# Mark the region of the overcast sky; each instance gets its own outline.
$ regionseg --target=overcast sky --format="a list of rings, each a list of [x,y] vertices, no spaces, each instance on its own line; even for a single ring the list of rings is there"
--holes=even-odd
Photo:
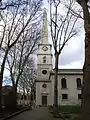
[[[82,69],[83,68],[84,60],[84,39],[85,35],[84,37],[83,21],[80,23],[82,27],[80,30],[80,31],[76,37],[75,37],[69,41],[68,42],[66,46],[64,48],[60,56],[59,63],[59,68],[74,68],[72,69],[76,68],[74,69],[78,68]],[[48,12],[49,13],[48,9],[49,11],[49,7],[46,1],[47,0],[44,0],[44,9],[45,7],[48,15],[49,16],[49,15]],[[50,33],[49,36],[49,42],[51,43]],[[49,22],[49,18],[48,16],[48,20]],[[48,30],[49,32],[49,27]]]
[[[83,68],[84,58],[84,36],[85,38],[84,33],[83,26],[82,29],[79,33],[78,36],[77,36],[70,40],[64,48],[60,56],[59,63],[59,68],[71,68],[75,69],[79,68],[81,69]],[[48,13],[49,13],[48,9],[49,11],[49,7],[46,1],[47,0],[44,0],[44,4],[43,8],[47,8],[46,9],[48,15],[48,22],[49,20],[49,15]],[[7,76],[9,75],[8,70],[5,70],[4,75]],[[51,39],[50,34],[49,32],[49,38],[48,37],[49,43],[51,43]],[[54,59],[53,61],[53,68],[54,66]],[[48,30],[49,31],[49,27]]]

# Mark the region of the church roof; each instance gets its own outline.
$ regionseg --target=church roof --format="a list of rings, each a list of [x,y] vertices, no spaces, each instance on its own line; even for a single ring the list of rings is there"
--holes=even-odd
[[[77,74],[81,74],[82,75],[83,74],[83,70],[81,69],[58,69],[58,74],[63,74],[68,75],[75,74],[73,75]],[[54,76],[55,72],[55,69],[53,69],[50,74],[52,75],[53,74]]]

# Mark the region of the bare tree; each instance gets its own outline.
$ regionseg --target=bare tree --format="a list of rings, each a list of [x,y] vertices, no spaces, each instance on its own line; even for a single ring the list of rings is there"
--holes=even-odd
[[[4,15],[5,16],[2,22],[3,22],[4,26],[3,24],[4,28],[3,26],[1,33],[2,31],[2,37],[1,35],[2,40],[1,38],[0,43],[1,46],[0,51],[2,50],[2,61],[0,67],[0,104],[1,102],[1,93],[2,85],[3,75],[5,67],[6,60],[9,52],[14,45],[20,40],[21,40],[20,38],[23,33],[23,31],[27,30],[28,29],[28,25],[29,25],[34,22],[32,21],[35,20],[37,17],[38,11],[41,5],[41,2],[43,1],[39,0],[32,0],[34,1],[29,1],[28,5],[27,6],[25,5],[22,6],[18,5],[18,7],[7,8]],[[25,17],[25,22],[23,26],[22,27],[23,17],[23,12]],[[2,23],[1,24],[2,26]]]
[[[70,11],[73,5],[73,2],[70,0],[68,2],[69,7],[67,8],[65,4],[64,7],[65,5],[65,10],[63,6],[63,8],[65,11],[65,13],[61,14],[60,13],[60,9],[62,6],[63,5],[61,0],[50,0],[50,21],[51,21],[50,23],[51,35],[54,49],[55,53],[55,71],[54,86],[54,116],[56,116],[58,111],[57,107],[58,109],[58,66],[59,56],[64,48],[64,47],[69,40],[73,37],[77,35],[78,31],[76,28],[76,24],[78,21],[78,17],[79,19],[80,14],[79,14],[76,16],[70,13],[72,12]]]
[[[26,0],[8,0],[6,1],[0,0],[0,11],[7,9],[9,7],[17,7],[19,5],[27,5],[28,4],[28,0],[24,1]]]
[[[89,113],[90,109],[90,103],[89,105],[90,97],[90,1],[88,0],[76,0],[81,7],[82,7],[83,11],[84,22],[85,36],[85,60],[83,70],[83,99],[82,106],[81,119],[84,120],[90,120],[90,111]]]
[[[31,54],[32,54],[36,51],[38,42],[39,42],[40,38],[40,33],[39,29],[36,24],[34,22],[34,25],[27,31],[22,36],[18,42],[9,52],[9,54],[7,60],[9,67],[11,79],[12,81],[13,89],[15,93],[16,96],[17,90],[18,83],[22,74],[26,69],[26,64]],[[37,27],[37,29],[35,28]],[[32,29],[33,27],[33,31]]]
[[[36,74],[36,70],[34,61],[36,61],[31,57],[30,57],[26,64],[25,68],[20,78],[19,82],[20,88],[21,86],[24,90],[25,92],[26,90],[27,98],[27,103],[31,104],[29,103],[31,103],[31,99],[29,98],[31,98],[31,94],[33,94],[33,100],[34,98],[35,90],[35,86]]]

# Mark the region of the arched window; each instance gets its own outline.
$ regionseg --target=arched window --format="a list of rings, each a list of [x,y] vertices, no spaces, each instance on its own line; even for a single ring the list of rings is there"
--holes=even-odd
[[[61,80],[61,87],[63,88],[67,88],[66,81],[65,77],[64,79],[63,77]]]
[[[43,63],[46,63],[46,56],[44,56],[43,59]]]
[[[76,81],[78,90],[79,89],[81,88],[81,78],[77,78]]]

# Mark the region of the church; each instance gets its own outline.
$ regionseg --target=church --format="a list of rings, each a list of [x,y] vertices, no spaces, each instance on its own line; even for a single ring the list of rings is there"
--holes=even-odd
[[[36,89],[36,105],[44,106],[53,105],[54,103],[54,72],[52,60],[52,54],[51,52],[52,46],[48,41],[48,36],[47,19],[47,15],[46,11],[44,11],[43,16],[42,34],[42,42],[38,45],[38,49],[37,60],[38,60],[37,65],[37,72]],[[83,73],[82,69],[58,69],[58,105],[77,105],[81,103],[81,86],[83,78]]]

